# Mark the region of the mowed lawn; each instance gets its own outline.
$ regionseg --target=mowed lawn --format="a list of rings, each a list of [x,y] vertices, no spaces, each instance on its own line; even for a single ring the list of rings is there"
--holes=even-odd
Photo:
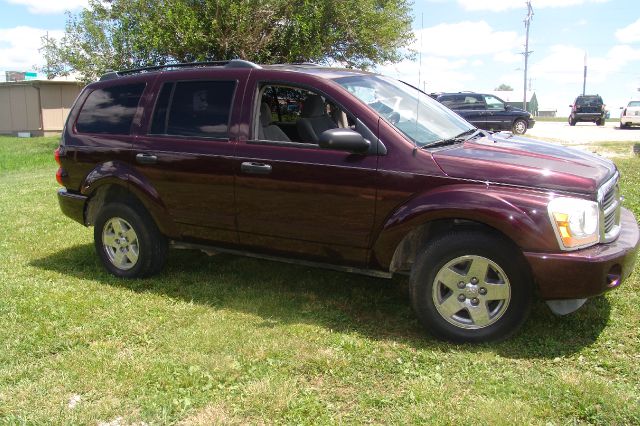
[[[225,255],[210,256],[194,251],[171,250],[166,270],[152,279],[125,281],[109,276],[97,261],[92,242],[92,231],[62,216],[57,204],[54,155],[57,138],[21,139],[0,137],[0,424],[249,424],[417,423],[434,424],[640,424],[640,270],[618,290],[589,301],[581,310],[567,317],[554,317],[542,302],[537,302],[525,327],[513,339],[497,344],[460,346],[437,341],[421,332],[401,282]],[[622,172],[625,203],[640,216],[640,157],[615,159]]]

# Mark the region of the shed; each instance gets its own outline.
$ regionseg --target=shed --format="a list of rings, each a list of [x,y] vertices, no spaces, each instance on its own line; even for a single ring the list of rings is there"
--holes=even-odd
[[[0,134],[15,135],[20,132],[27,132],[34,136],[43,136],[59,134],[62,130],[71,106],[82,88],[81,83],[73,81],[37,80],[10,82],[0,83]]]

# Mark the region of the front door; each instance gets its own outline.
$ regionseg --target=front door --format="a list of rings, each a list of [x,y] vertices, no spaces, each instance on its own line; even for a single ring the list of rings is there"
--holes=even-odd
[[[246,113],[252,124],[248,140],[238,142],[236,196],[239,239],[243,246],[273,254],[296,254],[299,258],[338,264],[361,266],[365,264],[371,235],[375,210],[377,156],[320,149],[315,138],[327,128],[344,127],[357,128],[363,124],[356,121],[355,116],[341,108],[329,95],[330,87],[326,87],[324,93],[296,85],[295,81],[262,83],[257,79],[247,85],[248,93],[253,86],[253,105],[248,105]]]

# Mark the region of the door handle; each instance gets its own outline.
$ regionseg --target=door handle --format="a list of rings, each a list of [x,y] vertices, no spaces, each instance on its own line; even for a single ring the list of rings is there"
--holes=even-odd
[[[256,174],[270,174],[272,170],[272,166],[267,164],[262,163],[250,162],[242,162],[241,165],[241,170],[243,173]]]
[[[142,153],[138,153],[136,156],[136,161],[140,164],[155,164],[157,161],[157,156],[149,154]]]

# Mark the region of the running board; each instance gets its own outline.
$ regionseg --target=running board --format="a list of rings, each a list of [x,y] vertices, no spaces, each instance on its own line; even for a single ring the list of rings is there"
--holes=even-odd
[[[304,260],[293,259],[256,253],[252,252],[218,247],[200,244],[171,241],[170,243],[173,248],[180,249],[186,249],[199,250],[209,255],[216,253],[223,253],[248,257],[291,264],[351,273],[381,278],[392,278],[392,274],[388,272],[337,265],[319,262]]]

